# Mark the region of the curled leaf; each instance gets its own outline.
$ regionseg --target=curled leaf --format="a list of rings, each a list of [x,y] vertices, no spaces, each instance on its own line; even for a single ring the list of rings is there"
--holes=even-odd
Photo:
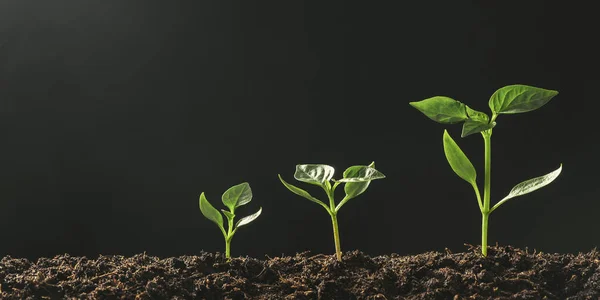
[[[262,206],[257,212],[253,214],[242,218],[236,223],[235,228],[237,229],[238,227],[246,225],[250,223],[260,216],[260,215],[262,211]]]
[[[212,206],[207,200],[204,194],[205,193],[201,193],[199,200],[199,206],[202,213],[206,218],[217,224],[218,227],[224,232],[223,222],[223,218],[219,211]]]
[[[309,194],[308,192],[291,184],[287,183],[278,173],[278,176],[283,185],[289,190],[295,194],[305,198],[322,206],[328,211],[330,210],[328,206],[323,203],[323,202]]]

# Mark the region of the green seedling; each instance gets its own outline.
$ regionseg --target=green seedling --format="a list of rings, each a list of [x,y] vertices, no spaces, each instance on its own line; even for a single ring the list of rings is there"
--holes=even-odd
[[[222,196],[222,202],[230,210],[228,211],[221,208],[221,212],[224,214],[228,221],[228,227],[226,232],[223,223],[223,218],[217,209],[214,208],[207,200],[203,192],[201,194],[199,200],[199,206],[202,213],[206,218],[217,224],[217,225],[223,234],[226,246],[225,251],[226,258],[230,258],[230,251],[231,241],[234,235],[237,231],[239,227],[246,225],[258,218],[262,211],[262,207],[254,214],[241,218],[234,226],[235,210],[241,206],[249,203],[252,199],[252,192],[249,183],[242,183],[228,189]]]
[[[338,226],[337,215],[341,207],[350,200],[365,192],[372,180],[385,178],[385,175],[375,169],[375,165],[373,161],[369,166],[363,166],[359,165],[350,167],[344,171],[342,179],[334,180],[333,177],[335,169],[329,165],[315,164],[309,164],[297,165],[294,177],[296,180],[319,186],[324,190],[329,200],[329,206],[322,201],[314,197],[304,190],[288,183],[278,174],[279,178],[286,188],[298,195],[318,204],[324,208],[331,217],[337,260],[341,262],[342,256]],[[344,182],[345,197],[336,205],[334,198],[336,188]]]
[[[532,192],[549,184],[558,177],[562,169],[562,165],[556,170],[546,175],[524,181],[514,186],[508,195],[491,207],[490,206],[491,176],[491,142],[492,130],[496,125],[496,118],[501,114],[512,114],[528,112],[539,108],[549,102],[559,92],[523,85],[510,85],[499,89],[492,96],[488,103],[492,113],[491,118],[486,114],[472,109],[468,106],[451,98],[440,96],[433,97],[417,102],[411,102],[410,104],[434,121],[445,124],[452,124],[464,122],[461,136],[465,137],[472,134],[481,133],[484,143],[484,179],[483,202],[476,181],[476,171],[471,162],[451,137],[445,129],[443,136],[443,144],[445,155],[453,171],[460,177],[473,186],[482,216],[481,249],[483,256],[487,256],[487,236],[489,215],[508,200]]]

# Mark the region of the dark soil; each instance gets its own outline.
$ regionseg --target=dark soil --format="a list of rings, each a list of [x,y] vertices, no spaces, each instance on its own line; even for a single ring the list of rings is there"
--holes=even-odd
[[[529,252],[511,247],[491,247],[487,258],[480,257],[476,247],[470,247],[466,253],[446,253],[432,252],[411,256],[398,255],[371,257],[357,251],[345,253],[343,262],[337,262],[333,255],[313,255],[302,253],[292,257],[279,257],[263,259],[235,258],[228,262],[222,255],[202,252],[197,256],[185,256],[162,259],[144,254],[127,257],[110,255],[92,259],[62,255],[33,262],[23,259],[4,257],[0,262],[1,299],[263,299],[560,299],[600,299],[600,261],[598,251],[582,254],[553,254]]]

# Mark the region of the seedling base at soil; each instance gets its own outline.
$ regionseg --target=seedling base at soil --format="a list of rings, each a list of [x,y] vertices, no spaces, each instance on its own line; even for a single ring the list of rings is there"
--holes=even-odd
[[[335,255],[301,253],[291,257],[277,257],[261,259],[242,257],[227,260],[224,255],[202,252],[195,256],[184,256],[161,259],[144,253],[129,257],[109,255],[92,259],[62,255],[51,258],[42,258],[35,262],[7,256],[0,261],[1,299],[61,299],[66,298],[89,299],[491,299],[598,299],[600,295],[600,255],[595,251],[577,254],[551,254],[506,247],[489,247],[487,257],[481,256],[479,247],[470,247],[463,253],[431,252],[409,256],[391,255],[371,257],[358,251],[345,252],[342,262],[337,261]]]

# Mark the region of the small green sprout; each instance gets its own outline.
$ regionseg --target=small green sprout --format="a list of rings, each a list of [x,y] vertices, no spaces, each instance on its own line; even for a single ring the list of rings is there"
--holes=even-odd
[[[312,196],[306,191],[288,183],[278,174],[279,178],[286,188],[295,194],[305,198],[322,206],[330,216],[332,221],[335,247],[338,261],[341,261],[342,257],[338,227],[337,214],[340,208],[348,201],[365,192],[372,180],[385,178],[385,175],[375,169],[375,165],[373,161],[369,166],[365,166],[359,165],[350,167],[344,171],[342,179],[336,180],[332,179],[335,171],[334,168],[328,165],[316,164],[309,164],[297,165],[294,177],[296,180],[319,186],[323,188],[329,200],[329,206],[322,201]],[[336,205],[334,198],[335,189],[342,183],[344,183],[345,197]]]
[[[252,199],[252,192],[249,183],[242,183],[228,189],[222,196],[222,202],[229,210],[229,211],[222,209],[221,210],[228,220],[228,231],[225,230],[223,224],[223,218],[217,209],[214,208],[207,200],[203,192],[201,194],[199,200],[199,206],[202,213],[206,218],[217,224],[217,225],[222,232],[225,240],[226,246],[225,254],[226,258],[230,258],[230,249],[231,241],[238,228],[248,224],[256,219],[262,213],[262,207],[255,213],[240,219],[234,227],[235,209],[250,202]]]
[[[453,171],[460,177],[472,185],[482,214],[482,255],[487,257],[487,242],[488,220],[490,214],[509,199],[532,192],[549,184],[558,177],[562,169],[562,165],[556,170],[546,175],[523,181],[515,186],[508,195],[491,207],[490,206],[491,176],[491,142],[492,130],[496,125],[496,118],[501,114],[511,114],[528,112],[539,108],[549,102],[559,92],[523,85],[510,85],[499,89],[492,95],[489,104],[492,114],[491,119],[485,113],[474,110],[462,103],[448,97],[438,96],[430,98],[417,102],[411,102],[410,104],[434,121],[445,124],[464,122],[461,136],[465,137],[475,133],[481,133],[484,141],[484,186],[483,203],[476,181],[476,171],[469,159],[445,130],[443,136],[443,143],[445,155]]]

